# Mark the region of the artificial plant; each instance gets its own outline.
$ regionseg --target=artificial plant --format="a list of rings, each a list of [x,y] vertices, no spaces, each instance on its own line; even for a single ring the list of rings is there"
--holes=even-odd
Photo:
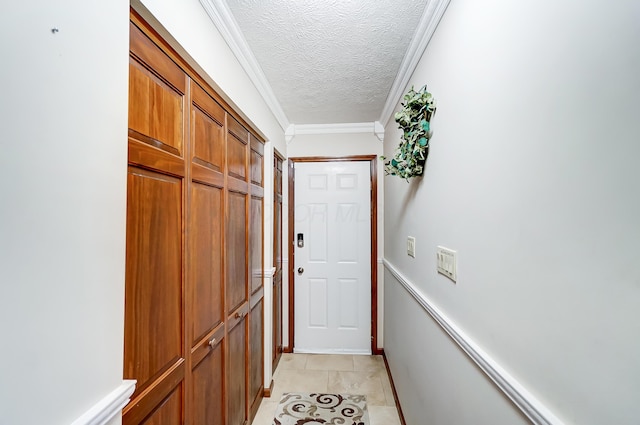
[[[392,159],[383,158],[386,175],[396,175],[405,179],[422,175],[429,148],[429,141],[432,135],[430,121],[436,111],[436,101],[425,85],[417,92],[412,86],[408,93],[403,97],[402,110],[395,113],[395,120],[403,132],[402,139]]]

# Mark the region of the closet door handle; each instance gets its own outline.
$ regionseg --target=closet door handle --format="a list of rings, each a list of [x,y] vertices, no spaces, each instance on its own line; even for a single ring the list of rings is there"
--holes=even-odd
[[[236,312],[234,317],[237,319],[243,318],[244,317],[246,313],[244,313]]]
[[[214,347],[217,341],[217,340],[215,337],[211,339],[208,343],[208,345],[212,348]]]

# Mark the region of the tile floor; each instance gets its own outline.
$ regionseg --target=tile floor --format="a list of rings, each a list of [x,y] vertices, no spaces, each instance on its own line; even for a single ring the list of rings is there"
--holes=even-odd
[[[252,425],[271,425],[277,405],[283,393],[290,392],[316,392],[358,394],[366,395],[370,420],[370,425],[401,425],[387,373],[382,356],[340,355],[298,354],[283,354],[274,376],[274,389],[270,398],[264,398],[257,413]]]

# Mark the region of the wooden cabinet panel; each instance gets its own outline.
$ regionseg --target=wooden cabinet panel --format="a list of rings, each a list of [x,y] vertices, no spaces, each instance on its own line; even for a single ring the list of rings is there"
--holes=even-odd
[[[263,159],[264,155],[264,146],[255,136],[251,135],[251,155],[250,159],[251,169],[251,183],[262,187],[264,178],[264,163]]]
[[[182,385],[180,385],[159,405],[160,406],[139,424],[148,425],[163,425],[174,424],[178,425],[184,423],[184,419],[182,414],[183,410]]]
[[[225,375],[224,352],[224,344],[218,343],[212,348],[207,346],[205,348],[208,352],[205,356],[193,369],[192,382],[193,388],[192,395],[193,399],[192,406],[192,425],[224,425],[224,384],[223,379]]]
[[[147,137],[143,140],[159,148],[175,154],[182,155],[183,125],[182,112],[183,94],[178,92],[165,81],[145,68],[132,58],[129,69],[130,74],[129,93],[129,129]]]
[[[138,380],[136,393],[140,393],[161,373],[183,358],[182,291],[182,180],[129,166],[127,205],[127,245],[125,311],[124,377]]]
[[[249,241],[250,257],[251,287],[251,294],[262,288],[263,282],[263,198],[251,197],[251,204],[250,243]]]
[[[223,205],[223,190],[194,182],[191,186],[188,244],[189,284],[191,299],[191,309],[190,314],[192,326],[191,345],[195,343],[224,320],[223,299],[223,278],[222,263],[223,247],[222,243]]]
[[[192,82],[192,116],[193,162],[200,165],[219,172],[224,172],[224,160],[225,138],[224,125],[226,113],[201,87]]]
[[[251,310],[249,320],[250,325],[249,344],[249,357],[250,361],[249,382],[249,394],[251,419],[255,416],[263,395],[263,376],[264,360],[263,337],[264,331],[263,327],[264,323],[263,319],[264,313],[264,298],[260,295],[259,300]]]
[[[234,119],[230,117],[227,120],[229,128],[227,139],[227,158],[228,172],[230,176],[237,178],[241,180],[246,180],[247,174],[247,163],[248,155],[247,146],[249,141],[248,138],[248,132]]]
[[[227,402],[228,416],[227,425],[244,425],[247,418],[247,404],[246,400],[247,394],[246,373],[247,375],[246,362],[247,337],[246,322],[246,316],[239,320],[237,324],[229,332],[227,337],[228,341],[229,352],[227,369],[228,371]]]
[[[172,393],[159,405],[158,409],[153,412],[139,424],[147,425],[184,424],[183,414],[182,416],[183,408],[182,388],[180,386]]]
[[[228,217],[227,226],[226,263],[227,278],[226,283],[226,290],[227,310],[229,313],[236,309],[244,302],[248,300],[247,295],[247,195],[234,192],[229,192],[228,197]]]

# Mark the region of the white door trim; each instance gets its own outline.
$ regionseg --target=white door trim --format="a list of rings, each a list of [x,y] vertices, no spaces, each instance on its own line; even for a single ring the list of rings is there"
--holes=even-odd
[[[332,157],[294,157],[288,159],[288,219],[290,224],[288,227],[288,277],[288,344],[283,351],[291,353],[295,346],[294,336],[295,324],[294,316],[295,310],[294,301],[295,289],[294,284],[295,280],[294,269],[295,262],[294,235],[294,227],[290,223],[295,223],[295,164],[303,162],[317,162],[368,161],[370,165],[370,182],[371,192],[370,201],[371,223],[371,340],[371,354],[381,354],[382,349],[377,346],[378,323],[378,316],[377,312],[378,298],[377,271],[378,267],[377,238],[377,155],[364,155],[362,156]]]

